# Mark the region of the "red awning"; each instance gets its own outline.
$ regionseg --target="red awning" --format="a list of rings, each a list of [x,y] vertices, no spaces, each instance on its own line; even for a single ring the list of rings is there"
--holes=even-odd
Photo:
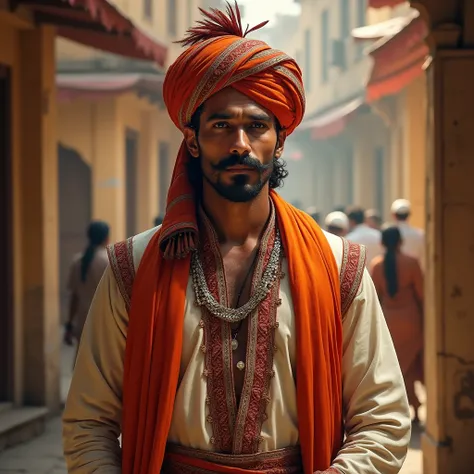
[[[91,47],[112,53],[137,59],[152,60],[163,66],[166,58],[167,49],[165,45],[139,29],[124,15],[114,6],[106,0],[18,0],[20,4],[26,6],[33,11],[36,23],[56,25],[59,35]]]
[[[429,53],[428,48],[424,40],[427,33],[427,26],[418,14],[398,33],[381,39],[372,45],[369,52],[374,62],[372,72],[367,87],[367,101],[369,102],[380,99],[384,96],[396,94],[424,72],[423,66]]]
[[[327,139],[338,135],[344,130],[347,123],[355,112],[363,105],[364,101],[363,97],[357,97],[357,98],[349,100],[318,115],[303,122],[298,129],[299,131],[309,130],[311,134],[311,138],[315,140]]]
[[[406,2],[408,0],[369,0],[368,2],[368,6],[372,8],[377,8],[390,7],[392,8]]]
[[[99,99],[107,96],[120,94],[131,91],[135,91],[140,95],[146,95],[158,98],[162,98],[162,90],[163,76],[157,74],[145,73],[103,73],[97,74],[65,73],[61,73],[56,75],[57,95],[59,102],[68,102],[78,98],[87,99]]]

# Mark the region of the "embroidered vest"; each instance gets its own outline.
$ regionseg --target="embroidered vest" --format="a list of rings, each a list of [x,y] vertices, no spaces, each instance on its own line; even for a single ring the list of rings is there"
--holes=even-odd
[[[343,316],[346,314],[358,292],[361,283],[366,261],[366,250],[364,246],[350,242],[343,238],[343,250],[340,274],[341,311]],[[108,246],[107,250],[111,267],[113,271],[118,287],[126,305],[127,311],[130,309],[132,290],[135,276],[135,267],[133,259],[133,238],[128,239]]]

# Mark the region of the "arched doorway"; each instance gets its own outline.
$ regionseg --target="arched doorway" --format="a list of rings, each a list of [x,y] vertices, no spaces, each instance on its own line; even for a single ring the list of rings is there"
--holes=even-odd
[[[92,187],[90,167],[85,163],[77,152],[60,144],[58,148],[59,210],[59,257],[60,297],[61,321],[66,322],[68,307],[68,301],[67,282],[69,267],[74,255],[82,251],[86,243],[86,229],[92,218],[92,210],[91,195]]]

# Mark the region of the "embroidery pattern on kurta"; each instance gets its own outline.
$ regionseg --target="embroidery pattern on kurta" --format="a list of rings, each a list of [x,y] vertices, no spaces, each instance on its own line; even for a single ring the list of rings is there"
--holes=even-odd
[[[204,374],[207,378],[209,414],[207,420],[212,426],[213,434],[211,441],[217,451],[236,454],[249,454],[258,452],[261,428],[265,418],[265,410],[269,399],[270,383],[273,375],[274,333],[276,326],[276,309],[279,302],[279,279],[256,311],[249,318],[245,374],[243,387],[239,406],[237,406],[234,384],[233,362],[231,342],[231,326],[203,309],[203,319],[204,339],[203,350],[206,354],[206,365]],[[201,256],[204,271],[209,290],[221,304],[228,305],[228,297],[224,269],[215,232],[207,219],[203,219],[206,235],[204,239]],[[276,232],[274,211],[263,236],[252,281],[252,292],[265,270],[274,245]]]
[[[350,242],[343,238],[343,254],[340,275],[341,309],[342,316],[345,315],[352,303],[356,295],[361,284],[366,262],[366,250],[364,246]]]
[[[130,308],[132,292],[135,275],[135,271],[133,259],[133,239],[132,237],[126,240],[116,243],[107,247],[107,251],[111,268],[128,312]]]

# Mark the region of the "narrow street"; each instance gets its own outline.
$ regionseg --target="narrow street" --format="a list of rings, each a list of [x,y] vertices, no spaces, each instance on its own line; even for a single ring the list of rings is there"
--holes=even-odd
[[[0,474],[66,474],[66,466],[62,454],[61,427],[61,418],[57,417],[49,421],[44,434],[26,443],[17,446],[0,453]],[[414,431],[411,446],[406,463],[400,474],[421,474],[422,454],[420,450],[420,431]],[[67,393],[75,348],[62,345],[62,366],[61,391],[64,400]]]

